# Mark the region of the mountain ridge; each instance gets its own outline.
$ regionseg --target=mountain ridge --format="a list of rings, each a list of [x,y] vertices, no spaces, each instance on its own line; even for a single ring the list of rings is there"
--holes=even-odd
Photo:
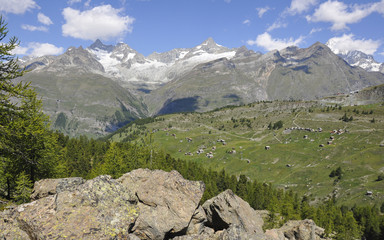
[[[119,43],[115,46],[103,44],[100,40],[96,40],[92,45],[86,48],[78,47],[70,47],[64,54],[57,56],[46,56],[30,59],[24,59],[21,64],[31,71],[22,78],[27,81],[32,81],[32,86],[36,86],[43,98],[49,91],[51,95],[59,94],[59,89],[55,87],[43,90],[41,86],[46,82],[47,87],[56,78],[66,79],[70,82],[82,81],[88,73],[98,79],[107,79],[123,89],[131,100],[123,104],[132,109],[133,117],[142,117],[184,111],[208,111],[227,105],[238,105],[263,100],[310,100],[341,93],[346,93],[359,90],[365,87],[377,85],[384,83],[384,74],[376,72],[368,72],[360,68],[351,66],[340,57],[335,54],[325,45],[318,42],[307,48],[289,47],[279,51],[275,50],[264,54],[250,50],[244,47],[230,49],[216,43],[211,37],[193,48],[180,48],[161,53],[153,53],[147,56],[141,54],[124,43]],[[124,118],[115,116],[108,110],[108,115],[95,116],[99,119],[120,119],[121,123],[131,120],[131,117]],[[50,113],[51,119],[55,119],[60,113],[50,105],[46,111]],[[109,96],[98,96],[116,100],[114,91],[106,91]],[[82,98],[80,93],[77,104],[83,105],[87,100]],[[117,113],[122,111],[117,101],[115,105]],[[79,115],[93,115],[86,110]],[[37,81],[39,73],[44,80]],[[104,122],[101,126],[112,125]],[[62,110],[68,112],[70,108]],[[92,81],[86,81],[92,85]],[[111,124],[117,126],[121,124]]]

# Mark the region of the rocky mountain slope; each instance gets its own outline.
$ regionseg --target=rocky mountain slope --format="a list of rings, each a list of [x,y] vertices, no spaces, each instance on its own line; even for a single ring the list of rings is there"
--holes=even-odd
[[[63,238],[84,239],[176,239],[181,240],[204,239],[249,239],[282,240],[287,238],[300,240],[323,239],[324,230],[316,226],[312,220],[296,221],[290,221],[280,228],[263,231],[263,225],[262,212],[254,210],[243,200],[228,190],[200,205],[199,203],[205,187],[204,183],[185,180],[177,171],[167,172],[158,170],[138,169],[124,175],[118,179],[113,179],[109,176],[100,176],[94,179],[86,181],[80,178],[54,179],[47,179],[36,182],[32,196],[33,202],[9,208],[1,213],[0,230],[0,237],[4,239],[59,239]]]
[[[326,96],[358,90],[368,86],[377,85],[384,82],[384,75],[380,73],[369,73],[362,69],[352,67],[339,57],[334,54],[328,47],[321,43],[317,43],[308,48],[302,49],[294,47],[287,48],[280,51],[273,51],[263,55],[244,49],[239,49],[232,59],[223,58],[196,66],[193,70],[155,90],[151,94],[146,96],[146,102],[151,113],[170,113],[184,111],[207,111],[230,104],[244,104],[262,100],[306,100],[319,99]]]
[[[31,82],[31,86],[38,92],[43,101],[44,112],[51,116],[52,126],[53,127],[71,136],[76,136],[80,134],[86,134],[93,137],[103,136],[107,133],[115,130],[128,122],[138,118],[144,117],[148,114],[145,105],[134,95],[127,89],[123,88],[114,81],[103,75],[104,71],[104,67],[87,51],[81,48],[70,48],[62,55],[54,57],[54,56],[36,58],[32,64],[27,65],[27,70],[31,70],[23,77],[16,80],[19,81],[27,81]]]
[[[102,135],[133,119],[152,115],[177,112],[197,111],[202,112],[229,105],[238,105],[263,100],[310,100],[341,93],[345,93],[384,83],[384,74],[376,72],[368,72],[360,68],[352,67],[323,44],[317,43],[305,49],[291,47],[278,51],[272,51],[265,54],[257,53],[244,47],[236,49],[229,49],[218,44],[211,37],[194,48],[175,49],[162,53],[154,53],[148,56],[142,55],[124,43],[114,45],[105,45],[98,40],[86,49],[70,47],[63,55],[24,59],[23,64],[29,71],[22,80],[31,81],[33,86],[43,98],[45,110],[54,122],[59,119],[58,124],[54,124],[55,128],[75,136],[81,134]],[[64,102],[64,97],[66,104],[56,104],[53,102]],[[96,105],[99,110],[94,112]]]
[[[359,91],[355,91],[348,94],[337,95],[335,96],[327,97],[321,100],[321,102],[337,104],[342,105],[365,105],[384,102],[384,84],[380,85],[366,88]]]

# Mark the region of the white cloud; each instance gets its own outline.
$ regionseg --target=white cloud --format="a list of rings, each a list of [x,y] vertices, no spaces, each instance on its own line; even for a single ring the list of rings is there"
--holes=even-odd
[[[319,1],[317,0],[292,0],[290,7],[287,9],[288,13],[293,14],[291,15],[300,14],[307,11]]]
[[[55,55],[62,54],[64,50],[64,48],[60,47],[56,47],[55,45],[48,43],[38,43],[34,42],[29,44],[28,47],[32,50],[30,54],[32,56],[38,56],[51,55]]]
[[[277,21],[272,24],[272,25],[267,28],[267,32],[269,32],[275,29],[282,28],[283,28],[287,27],[287,23],[284,23],[280,21],[282,20],[277,20]]]
[[[259,18],[263,18],[261,17],[269,10],[271,9],[267,6],[267,7],[261,8],[257,8],[255,9],[259,12],[258,13]]]
[[[331,30],[339,30],[348,29],[347,25],[358,22],[369,15],[374,12],[384,13],[384,0],[380,2],[360,5],[356,4],[349,6],[342,2],[329,0],[323,3],[317,8],[312,16],[308,16],[306,17],[308,21],[317,22],[330,22],[332,25]]]
[[[48,43],[44,43],[32,42],[27,45],[27,47],[23,47],[19,46],[13,50],[13,54],[23,55],[27,55],[31,56],[38,57],[46,55],[56,55],[61,54],[64,52],[64,48],[60,47],[56,47],[55,45]]]
[[[248,40],[247,43],[249,45],[255,45],[263,48],[269,51],[277,49],[278,50],[280,50],[290,46],[297,46],[303,41],[304,37],[301,36],[297,39],[290,38],[288,39],[273,39],[269,33],[266,32],[262,34],[257,36],[256,40]]]
[[[39,8],[35,1],[31,0],[0,0],[0,12],[5,12],[17,14],[23,14],[27,11],[35,8]]]
[[[242,24],[249,25],[250,25],[251,21],[249,19],[245,19],[247,20],[244,20]]]
[[[312,30],[311,28],[310,35],[316,33],[316,32],[320,32],[323,30],[320,28],[313,28]]]
[[[102,5],[86,11],[81,12],[77,10],[70,8],[65,8],[62,13],[66,22],[62,27],[62,31],[64,36],[68,36],[85,40],[93,40],[93,41],[97,39],[106,40],[120,36],[127,32],[132,32],[132,25],[134,21],[134,18],[127,16],[119,16],[120,9],[115,9],[110,5]]]
[[[16,47],[13,51],[12,49],[12,54],[21,55],[25,55],[27,52],[29,48],[27,47],[23,47],[20,46]]]
[[[377,40],[367,39],[354,39],[354,35],[352,34],[344,34],[343,36],[339,37],[334,37],[328,40],[327,44],[331,49],[331,50],[337,54],[343,52],[354,50],[356,50],[372,55],[376,52],[379,47],[381,43]]]
[[[43,24],[45,25],[49,25],[53,24],[53,23],[50,18],[42,13],[38,13],[38,21]]]
[[[230,0],[224,0],[224,2],[229,3],[232,1]]]
[[[68,5],[72,5],[76,3],[80,3],[82,1],[80,0],[68,0],[67,3]]]
[[[30,31],[42,31],[47,32],[48,30],[48,28],[44,26],[36,26],[25,24],[24,23],[21,27],[22,29]]]

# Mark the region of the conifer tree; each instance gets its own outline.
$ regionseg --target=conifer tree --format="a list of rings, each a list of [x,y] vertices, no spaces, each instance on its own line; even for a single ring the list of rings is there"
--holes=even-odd
[[[0,157],[2,172],[5,173],[0,176],[0,182],[5,182],[6,197],[11,198],[14,189],[16,185],[16,180],[18,175],[23,171],[33,181],[43,177],[49,177],[52,173],[55,159],[54,154],[56,139],[54,135],[48,130],[49,126],[47,125],[48,117],[43,114],[42,109],[42,102],[38,99],[35,91],[29,87],[29,83],[18,82],[13,79],[21,76],[25,73],[24,69],[20,69],[17,58],[11,52],[19,45],[19,41],[14,37],[10,38],[8,42],[2,42],[8,35],[7,25],[0,16]]]
[[[16,189],[15,200],[19,203],[25,203],[29,201],[30,200],[30,196],[32,192],[32,188],[33,184],[29,179],[25,172],[21,172],[23,173],[20,173],[16,181]]]

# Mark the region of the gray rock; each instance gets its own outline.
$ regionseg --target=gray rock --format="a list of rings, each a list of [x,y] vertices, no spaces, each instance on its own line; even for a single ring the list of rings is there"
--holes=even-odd
[[[192,217],[192,219],[189,225],[186,233],[187,235],[191,235],[195,234],[199,235],[203,233],[205,229],[205,225],[207,221],[206,215],[204,210],[201,205],[195,211]]]
[[[36,182],[35,182],[33,190],[31,197],[32,200],[36,200],[45,197],[68,190],[73,190],[78,186],[84,183],[86,181],[82,178],[78,177],[77,177],[72,178],[52,179],[43,179]]]
[[[324,234],[324,229],[319,227],[315,225],[315,223],[311,220],[305,219],[307,220],[292,220],[285,223],[280,229],[275,229],[267,230],[265,234],[266,234],[268,240],[283,240],[287,239],[292,240],[316,240],[327,239],[323,238]]]
[[[203,205],[203,207],[206,212],[208,221],[207,226],[211,227],[217,231],[227,229],[232,225],[236,225],[242,228],[250,235],[258,235],[262,236],[264,233],[262,227],[264,222],[260,216],[254,209],[249,206],[249,204],[233,193],[232,190],[226,190],[215,197],[206,201]]]
[[[204,182],[198,182],[185,180],[177,171],[165,172],[160,170],[138,169],[124,175],[120,178],[117,181],[131,190],[137,197],[140,214],[135,223],[132,229],[133,233],[143,239],[162,239],[177,236],[186,232],[189,224],[203,194],[205,187]]]
[[[255,211],[243,200],[228,190],[205,202],[202,206],[198,205],[205,187],[203,182],[185,180],[177,171],[167,172],[158,170],[138,169],[124,175],[117,181],[106,175],[86,181],[80,178],[58,179],[46,179],[36,183],[34,195],[35,201],[17,206],[10,206],[4,211],[0,213],[0,239],[103,239],[128,239],[132,240],[147,239],[206,240],[238,240],[242,239],[253,240],[284,240],[288,239],[305,240],[320,240],[324,234],[324,229],[317,227],[312,220],[294,221],[289,221],[282,228],[268,230],[265,234],[262,229],[263,221],[260,215],[268,213],[264,211]]]
[[[130,229],[139,214],[138,208],[134,202],[135,198],[131,194],[129,190],[108,176],[100,176],[94,179],[89,180],[73,189],[56,193],[29,203],[20,205],[10,210],[6,213],[0,213],[5,220],[0,222],[0,229],[12,229],[1,233],[5,239],[62,239],[66,238],[81,239],[99,239],[128,238]]]

